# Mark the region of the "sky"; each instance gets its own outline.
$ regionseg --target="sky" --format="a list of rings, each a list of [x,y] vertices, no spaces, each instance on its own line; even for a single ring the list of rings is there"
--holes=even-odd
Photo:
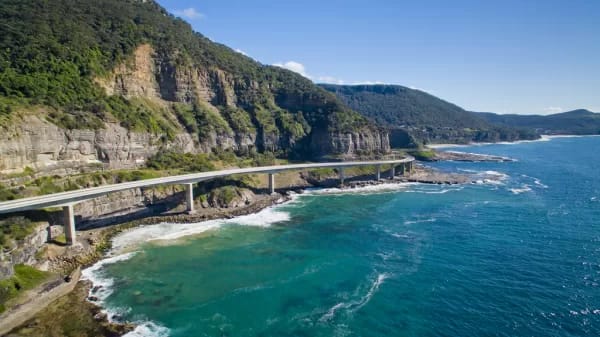
[[[472,111],[486,111],[499,113],[548,114],[582,108],[600,112],[600,0],[504,0],[500,1],[474,0],[421,0],[417,1],[391,0],[307,0],[297,1],[277,0],[157,0],[167,10],[189,22],[196,31],[245,54],[264,64],[280,65],[300,73],[316,82],[348,84],[371,83],[398,84],[425,91]]]

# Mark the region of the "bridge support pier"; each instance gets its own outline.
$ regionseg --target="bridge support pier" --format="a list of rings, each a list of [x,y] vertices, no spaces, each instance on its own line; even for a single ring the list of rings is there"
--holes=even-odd
[[[392,165],[390,171],[390,175],[389,179],[392,179],[393,180],[395,176],[395,167],[396,169],[395,165]]]
[[[407,162],[409,163],[406,163],[408,170],[409,173],[412,173],[413,171],[413,167],[412,162]]]
[[[275,192],[275,174],[273,173],[269,173],[268,176],[268,183],[269,193],[272,194]]]
[[[344,184],[345,177],[344,174],[344,169],[345,168],[342,167],[338,168],[340,182],[340,186],[343,186]]]
[[[186,212],[189,214],[193,214],[195,213],[194,206],[194,200],[193,189],[194,185],[193,183],[189,183],[187,184],[186,185]]]
[[[381,165],[376,165],[376,181],[380,181],[381,179]]]
[[[64,226],[64,231],[67,245],[73,245],[76,241],[75,217],[74,215],[73,204],[68,204],[70,205],[63,206]]]

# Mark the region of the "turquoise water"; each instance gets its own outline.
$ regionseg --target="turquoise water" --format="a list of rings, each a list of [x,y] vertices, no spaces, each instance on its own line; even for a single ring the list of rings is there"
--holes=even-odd
[[[509,156],[519,160],[513,163],[437,163],[441,169],[456,171],[495,171],[506,175],[500,183],[485,182],[463,186],[407,185],[392,191],[349,193],[311,193],[300,196],[291,203],[262,212],[258,216],[225,222],[213,222],[196,226],[208,230],[199,235],[174,240],[134,243],[153,237],[174,238],[181,229],[174,225],[142,228],[131,232],[116,242],[119,249],[134,249],[135,253],[100,264],[87,274],[105,287],[98,292],[107,308],[128,320],[144,323],[133,335],[206,336],[599,336],[600,330],[600,137],[555,139],[551,141],[463,148],[457,150]]]

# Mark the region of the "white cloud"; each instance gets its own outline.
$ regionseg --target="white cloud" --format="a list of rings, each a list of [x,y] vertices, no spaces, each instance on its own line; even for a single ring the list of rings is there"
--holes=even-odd
[[[316,79],[316,82],[321,83],[336,84],[341,85],[345,84],[345,81],[331,76],[321,76]]]
[[[173,10],[174,14],[183,18],[191,19],[191,20],[204,18],[204,14],[198,11],[194,8],[190,7],[185,9],[179,10]]]
[[[354,81],[348,82],[344,80],[329,76],[321,76],[316,79],[316,82],[321,83],[335,84],[342,85],[372,85],[385,84],[385,82],[379,81]]]
[[[430,90],[427,90],[422,88],[411,86],[408,87],[411,89],[421,91],[426,93],[433,94],[434,92]]]
[[[386,84],[385,82],[379,81],[356,81],[358,82],[353,82],[350,84],[357,85],[373,85]]]
[[[235,53],[236,52],[243,55],[248,57],[249,55],[247,53],[240,49],[235,49]]]
[[[545,113],[552,114],[562,112],[564,111],[562,107],[551,106],[543,109]]]
[[[289,62],[282,63],[278,63],[272,64],[275,66],[290,70],[291,71],[295,72],[305,77],[310,79],[311,78],[306,72],[305,66],[302,64],[298,62],[294,61],[287,61]]]
[[[272,65],[275,66],[287,69],[297,73],[317,83],[325,83],[342,85],[346,84],[353,85],[364,85],[385,84],[384,82],[378,81],[364,81],[346,82],[345,80],[337,78],[330,76],[313,76],[309,75],[307,71],[305,66],[301,63],[294,61],[290,61],[283,63],[276,63]]]

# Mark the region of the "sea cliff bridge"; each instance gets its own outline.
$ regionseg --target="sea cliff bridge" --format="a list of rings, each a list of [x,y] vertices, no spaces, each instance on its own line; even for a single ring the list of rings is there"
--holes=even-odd
[[[402,165],[404,170],[412,170],[413,157],[408,156],[402,159],[392,160],[361,161],[331,162],[296,164],[228,169],[142,180],[108,185],[27,198],[19,199],[0,203],[0,214],[26,211],[40,209],[48,207],[63,207],[65,235],[68,244],[72,245],[76,240],[75,216],[73,206],[77,203],[111,193],[130,189],[162,185],[177,184],[186,185],[186,204],[188,213],[194,213],[194,204],[193,185],[208,180],[241,174],[254,174],[263,173],[268,174],[269,193],[275,192],[275,174],[283,171],[324,168],[334,168],[338,170],[340,185],[344,185],[344,168],[362,166],[376,166],[376,180],[381,181],[382,165],[391,165],[390,178],[394,177],[398,166]]]

